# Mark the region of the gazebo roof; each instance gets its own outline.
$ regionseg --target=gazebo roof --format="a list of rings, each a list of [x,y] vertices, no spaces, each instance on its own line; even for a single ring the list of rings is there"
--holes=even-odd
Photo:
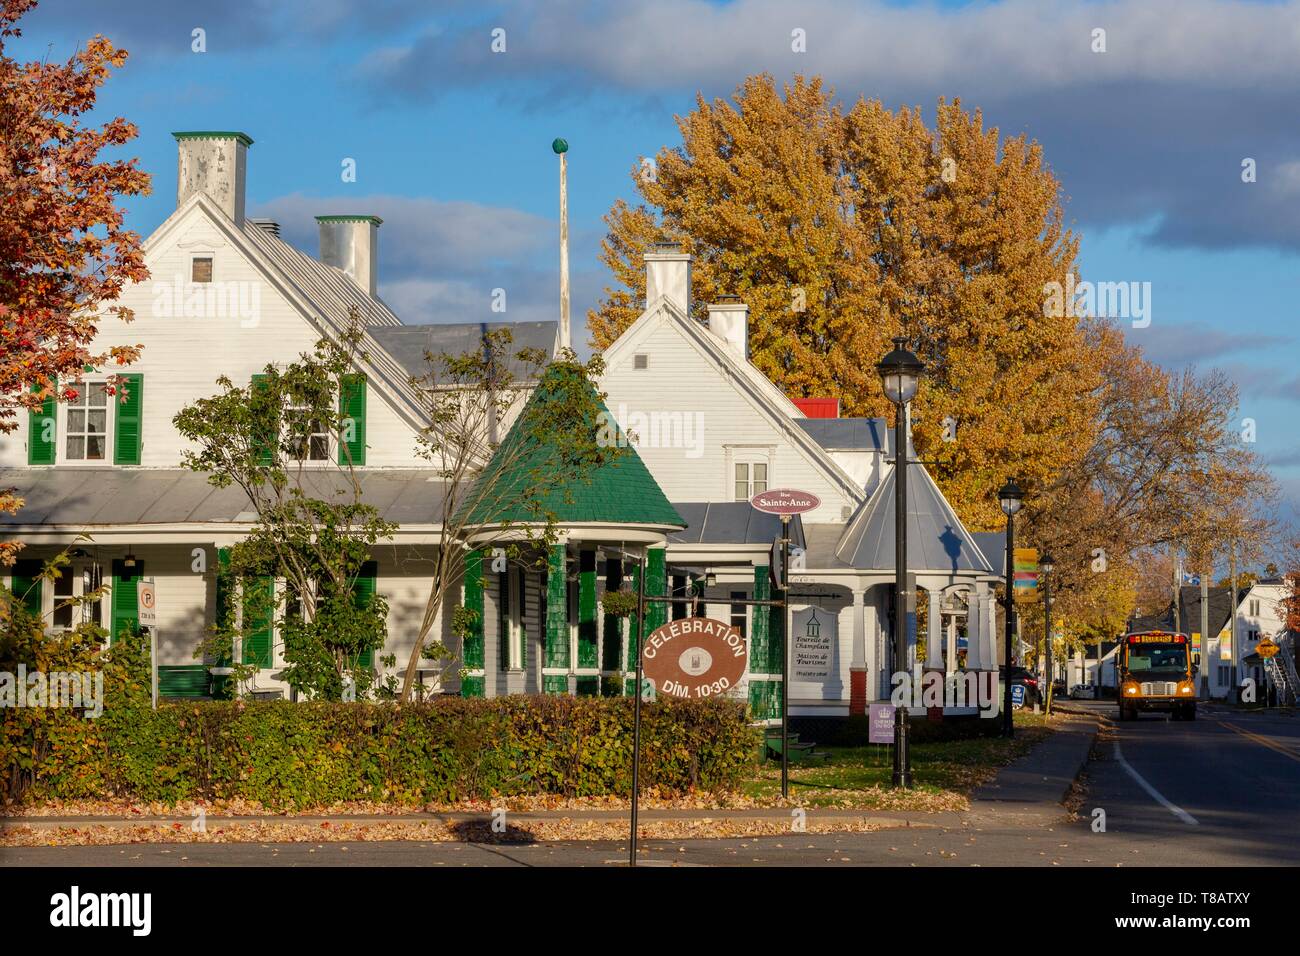
[[[993,572],[988,561],[922,464],[912,461],[907,469],[907,531],[908,569],[915,572],[987,574]],[[865,570],[889,570],[895,568],[895,469],[891,467],[871,497],[851,520],[836,550],[838,558],[853,567]]]
[[[667,498],[588,380],[574,381],[575,372],[555,364],[547,370],[467,499],[469,525],[538,524],[550,513],[559,524],[622,524],[669,529],[686,527],[686,523]],[[571,402],[574,388],[585,389],[593,401],[586,404],[592,420],[567,422],[562,427],[572,430],[583,429],[594,436],[606,429],[606,437],[623,446],[622,454],[582,474],[567,457],[555,429],[560,420],[550,415],[555,409],[538,409],[539,404]],[[563,472],[565,480],[529,502],[522,491],[537,482],[540,475]],[[539,434],[535,424],[540,418],[534,412],[545,412],[552,434]]]

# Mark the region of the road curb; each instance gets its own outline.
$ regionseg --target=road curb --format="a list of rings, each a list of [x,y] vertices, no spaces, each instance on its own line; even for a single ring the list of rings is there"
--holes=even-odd
[[[957,826],[965,814],[959,811],[921,812],[874,811],[807,807],[731,810],[705,810],[641,809],[638,815],[641,821],[768,821],[787,822],[796,810],[802,810],[807,821],[825,820],[881,823],[896,828]],[[489,824],[493,822],[493,811],[440,813],[315,815],[309,816],[254,815],[205,816],[205,825],[209,828],[286,825],[317,826],[439,823],[448,825]],[[11,828],[55,829],[73,827],[190,827],[196,816],[26,816],[0,818],[0,829]],[[628,810],[557,810],[553,811],[506,812],[511,825],[566,821],[619,821],[628,819]]]

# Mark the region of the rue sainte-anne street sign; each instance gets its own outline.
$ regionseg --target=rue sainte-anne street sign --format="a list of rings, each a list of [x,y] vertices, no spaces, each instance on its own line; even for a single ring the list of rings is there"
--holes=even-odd
[[[791,489],[772,489],[754,494],[750,500],[751,506],[760,511],[780,515],[791,515],[805,513],[818,507],[821,503],[819,498],[812,493]]]
[[[687,617],[666,624],[651,632],[646,639],[642,656],[644,673],[661,695],[683,698],[701,698],[726,694],[738,684],[745,674],[747,659],[746,641],[738,629],[723,622],[703,617]]]

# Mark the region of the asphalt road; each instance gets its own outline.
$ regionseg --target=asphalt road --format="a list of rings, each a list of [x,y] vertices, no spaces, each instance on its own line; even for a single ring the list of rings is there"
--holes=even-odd
[[[1300,817],[1293,811],[1300,802],[1300,718],[1266,714],[1235,714],[1225,708],[1205,707],[1196,722],[1171,722],[1161,715],[1146,715],[1135,722],[1108,722],[1086,771],[1086,789],[1077,821],[1066,820],[1062,807],[1044,805],[1028,810],[995,803],[978,804],[958,827],[898,829],[860,834],[809,834],[743,839],[644,842],[640,861],[651,866],[766,865],[1073,866],[1300,865]],[[223,865],[338,866],[623,866],[627,857],[626,842],[598,841],[513,846],[439,843],[152,845],[0,849],[0,865],[204,866]],[[1093,809],[1105,810],[1105,832],[1093,831]],[[1090,705],[1112,717],[1114,704]]]

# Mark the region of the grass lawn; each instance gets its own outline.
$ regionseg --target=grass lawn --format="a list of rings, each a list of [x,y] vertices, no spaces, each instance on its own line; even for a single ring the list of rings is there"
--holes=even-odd
[[[1015,715],[1016,736],[1010,741],[997,737],[912,744],[910,748],[914,787],[911,791],[895,791],[890,785],[892,770],[892,745],[868,745],[848,747],[816,746],[817,750],[831,755],[823,764],[790,764],[790,794],[792,802],[807,806],[892,810],[938,811],[967,809],[969,793],[1052,732],[1045,715],[1021,712]],[[780,799],[780,760],[760,762],[742,786],[742,793],[763,802]]]

